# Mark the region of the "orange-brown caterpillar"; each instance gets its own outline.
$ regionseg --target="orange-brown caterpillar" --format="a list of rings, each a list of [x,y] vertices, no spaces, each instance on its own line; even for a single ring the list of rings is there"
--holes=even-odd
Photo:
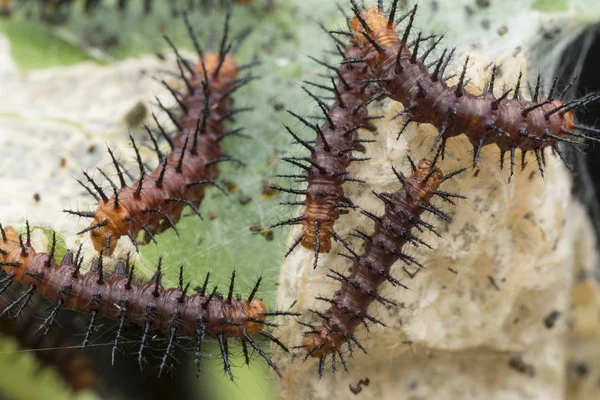
[[[410,17],[401,39],[395,31],[396,26],[395,17],[398,0],[393,0],[390,15],[386,16],[381,7],[360,10],[355,1],[351,0],[355,16],[351,22],[354,39],[359,43],[362,53],[362,60],[368,64],[373,77],[372,81],[377,82],[387,96],[402,103],[405,108],[401,113],[406,119],[399,136],[410,122],[429,123],[435,126],[439,132],[432,148],[440,144],[437,151],[443,155],[446,139],[463,134],[467,135],[474,149],[473,165],[476,165],[482,147],[491,144],[496,144],[500,150],[500,165],[503,166],[505,153],[510,152],[511,177],[514,173],[515,153],[518,148],[521,152],[521,163],[524,168],[526,154],[531,151],[535,154],[540,171],[543,175],[545,160],[543,150],[548,147],[562,158],[559,142],[577,144],[572,138],[589,138],[573,129],[592,131],[594,129],[574,124],[574,110],[599,99],[600,95],[594,94],[567,102],[562,101],[568,87],[556,97],[556,79],[547,98],[540,99],[541,79],[539,75],[531,100],[523,100],[521,93],[521,75],[518,80],[515,88],[507,90],[499,97],[494,95],[495,68],[483,94],[474,96],[465,89],[465,79],[468,57],[460,74],[458,85],[450,87],[445,83],[444,73],[453,52],[446,57],[445,49],[431,73],[425,61],[427,57],[440,41],[436,41],[432,47],[419,56],[418,40],[413,48],[409,47],[408,41],[417,7],[403,17]]]
[[[315,251],[314,267],[316,267],[319,253],[330,251],[332,237],[337,236],[332,227],[345,207],[352,207],[352,203],[344,195],[343,184],[347,181],[357,181],[350,177],[347,169],[351,162],[364,160],[352,157],[352,151],[362,147],[361,141],[357,136],[357,130],[361,128],[372,128],[366,105],[376,96],[374,87],[362,82],[368,77],[366,65],[351,62],[361,53],[355,42],[347,46],[343,55],[345,59],[339,67],[328,66],[338,74],[338,82],[333,84],[331,88],[319,85],[314,85],[329,90],[337,97],[335,103],[330,107],[306,89],[310,96],[318,102],[325,117],[325,122],[320,127],[311,123],[294,113],[289,112],[317,133],[316,141],[313,145],[301,139],[286,126],[287,131],[300,143],[312,153],[310,158],[287,157],[283,159],[302,168],[305,173],[301,175],[279,175],[307,180],[307,186],[305,190],[278,188],[280,190],[305,196],[304,202],[291,204],[301,204],[306,208],[301,216],[274,225],[302,224],[302,233],[287,253],[289,254],[298,244]],[[302,164],[306,161],[309,165]]]
[[[352,342],[364,351],[363,347],[353,335],[358,325],[372,323],[382,323],[367,313],[370,304],[374,301],[389,305],[397,305],[392,301],[378,294],[378,288],[387,280],[395,286],[404,286],[390,274],[391,266],[398,260],[419,264],[412,258],[403,252],[403,247],[407,244],[425,244],[410,232],[414,229],[435,231],[433,226],[421,219],[423,212],[427,211],[445,220],[449,220],[448,216],[430,202],[436,196],[453,203],[452,198],[463,198],[459,195],[439,190],[441,184],[462,171],[456,171],[445,176],[431,161],[423,159],[415,166],[411,160],[412,174],[408,179],[394,169],[395,174],[404,187],[392,194],[384,193],[377,195],[385,204],[385,213],[380,217],[364,212],[375,222],[375,229],[371,237],[359,231],[357,235],[365,241],[364,253],[359,256],[354,253],[352,267],[348,275],[333,271],[328,276],[341,282],[341,289],[336,292],[333,298],[317,298],[331,304],[331,308],[324,313],[314,312],[324,320],[320,326],[310,326],[311,330],[303,341],[302,347],[307,351],[305,359],[311,356],[320,358],[319,371],[321,376],[327,356],[332,355],[333,369],[335,369],[335,360],[338,355],[345,369],[347,364],[340,349],[345,343],[352,353]]]
[[[143,335],[138,352],[138,359],[141,368],[144,361],[144,350],[148,347],[152,331],[162,332],[169,340],[160,365],[160,373],[172,364],[172,354],[179,338],[186,337],[194,338],[196,366],[200,368],[201,347],[206,335],[218,341],[227,374],[233,379],[229,361],[227,344],[229,339],[241,340],[248,363],[247,345],[251,346],[278,373],[278,369],[260,347],[256,340],[257,336],[263,337],[277,344],[287,352],[286,346],[264,329],[268,326],[277,326],[265,319],[269,316],[286,315],[299,315],[291,312],[268,311],[263,301],[255,296],[261,281],[260,277],[247,300],[234,295],[234,271],[227,297],[223,298],[217,291],[217,286],[211,291],[208,287],[209,274],[198,294],[188,295],[189,284],[183,285],[183,268],[180,273],[179,287],[165,290],[161,284],[162,272],[161,259],[153,281],[139,284],[133,280],[134,266],[129,267],[129,262],[119,262],[114,275],[106,276],[103,269],[102,254],[92,270],[84,275],[80,271],[82,259],[68,252],[60,265],[54,260],[56,241],[54,236],[49,253],[38,253],[31,247],[29,223],[24,238],[9,227],[4,230],[0,224],[0,267],[8,274],[0,279],[0,294],[15,281],[21,282],[26,289],[1,312],[0,316],[14,310],[19,314],[33,295],[37,292],[54,304],[50,314],[43,322],[40,329],[48,329],[53,323],[56,315],[62,307],[92,315],[85,337],[83,347],[89,343],[97,318],[104,317],[118,321],[118,329],[113,348],[113,358],[123,339],[126,324],[133,323],[143,327]]]
[[[36,326],[39,322],[38,313],[41,309],[38,305],[24,310],[18,319],[9,320],[5,318],[0,325],[0,334],[13,337],[18,343],[21,348],[31,350],[41,364],[53,367],[59,372],[65,383],[75,392],[92,388],[97,380],[97,376],[87,355],[81,352],[79,348],[73,347],[71,342],[55,332],[47,331],[40,334]],[[0,298],[0,313],[4,310],[7,297],[4,293]]]
[[[206,185],[214,184],[218,173],[217,163],[228,161],[241,162],[223,153],[220,142],[226,136],[239,133],[239,130],[226,132],[224,123],[230,116],[247,109],[232,109],[231,93],[247,83],[248,79],[237,80],[238,66],[231,53],[232,46],[228,41],[229,17],[228,13],[219,52],[205,54],[198,43],[186,15],[185,21],[199,56],[199,61],[193,70],[181,56],[171,42],[167,39],[177,54],[182,78],[188,89],[187,95],[180,99],[175,91],[163,82],[175,97],[181,109],[181,115],[177,118],[159,102],[160,106],[165,110],[180,133],[170,138],[159,125],[162,135],[173,150],[166,158],[158,148],[157,141],[151,131],[147,129],[159,159],[159,165],[147,175],[137,147],[131,136],[141,174],[139,179],[127,186],[120,167],[111,150],[109,152],[119,178],[120,188],[101,171],[111,185],[114,193],[109,198],[97,183],[85,172],[86,179],[94,188],[97,195],[88,187],[83,185],[95,197],[99,204],[94,212],[64,210],[72,214],[93,219],[91,225],[80,233],[89,231],[95,248],[99,251],[105,249],[105,254],[112,254],[120,237],[127,235],[137,248],[136,237],[141,230],[145,233],[144,242],[155,240],[153,236],[170,228],[175,228],[185,206],[190,206],[195,213],[201,217],[198,207],[203,199]],[[183,71],[184,67],[189,69],[191,77],[187,78]]]

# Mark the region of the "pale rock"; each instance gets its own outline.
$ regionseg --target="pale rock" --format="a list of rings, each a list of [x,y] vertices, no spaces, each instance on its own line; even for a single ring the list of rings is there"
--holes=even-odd
[[[398,303],[399,307],[386,307],[374,302],[369,312],[389,327],[372,326],[369,334],[360,326],[356,333],[369,354],[364,356],[354,345],[354,360],[346,356],[350,373],[344,373],[338,358],[336,376],[327,371],[322,380],[318,378],[316,358],[303,361],[304,354],[300,349],[292,362],[276,353],[276,359],[285,371],[280,386],[282,399],[357,399],[349,388],[368,376],[371,384],[362,388],[362,398],[393,399],[564,399],[566,387],[564,368],[567,356],[565,323],[558,323],[550,330],[543,322],[552,311],[566,312],[569,308],[571,286],[576,252],[594,252],[593,241],[582,242],[578,233],[589,224],[572,194],[570,174],[559,159],[546,149],[545,177],[541,178],[534,155],[529,153],[525,170],[517,166],[515,176],[508,182],[510,160],[506,154],[505,169],[499,169],[499,151],[495,145],[484,147],[476,169],[471,169],[473,149],[464,135],[449,140],[445,158],[437,164],[446,173],[467,166],[467,171],[443,185],[441,189],[469,196],[454,207],[438,199],[437,204],[454,218],[450,224],[427,216],[443,237],[428,232],[418,235],[435,249],[409,246],[404,249],[426,267],[412,278],[401,269],[414,273],[418,267],[396,263],[391,272],[410,288],[406,290],[384,285],[380,293]],[[355,203],[377,215],[383,214],[383,204],[370,191],[392,192],[401,187],[391,169],[392,165],[409,174],[407,154],[415,161],[432,156],[430,149],[437,132],[432,126],[411,124],[397,142],[396,135],[403,121],[390,118],[403,108],[393,101],[380,110],[387,118],[378,122],[377,143],[367,145],[367,154],[373,160],[352,165],[351,176],[368,181],[366,185],[347,183],[344,190]],[[329,254],[321,254],[318,269],[312,270],[313,252],[298,247],[282,264],[277,304],[284,306],[297,301],[293,309],[326,311],[328,304],[314,299],[317,295],[331,297],[340,283],[326,277],[329,268],[345,273],[352,263],[337,254],[345,249],[338,242]],[[335,228],[345,238],[354,227],[371,234],[373,222],[356,211],[341,217]],[[471,53],[472,66],[470,90],[475,93],[489,74],[480,70],[489,62]],[[281,328],[281,335],[289,345],[299,345],[304,337],[298,325],[289,321]],[[523,57],[505,65],[504,77],[516,77],[521,66],[525,71]],[[304,322],[318,323],[318,317],[305,312]],[[362,253],[361,241],[352,241],[355,251]],[[290,243],[300,233],[298,228],[291,233]],[[369,139],[371,134],[363,131],[360,136]]]

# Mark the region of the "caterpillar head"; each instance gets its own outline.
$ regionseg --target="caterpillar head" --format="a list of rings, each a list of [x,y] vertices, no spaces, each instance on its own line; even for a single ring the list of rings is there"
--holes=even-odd
[[[370,8],[363,10],[360,14],[363,20],[369,28],[367,33],[366,29],[358,17],[354,17],[351,23],[354,34],[354,38],[360,46],[367,41],[365,34],[369,35],[370,38],[376,41],[378,45],[385,49],[389,47],[393,47],[392,43],[397,36],[393,26],[388,26],[388,20],[384,13],[376,8]]]
[[[345,339],[344,332],[338,328],[332,328],[327,324],[320,326],[317,331],[313,332],[308,336],[303,339],[302,344],[305,350],[311,357],[320,358],[328,354],[332,353],[335,349],[339,349],[344,342],[345,344]]]
[[[105,255],[111,255],[114,251],[121,234],[110,217],[101,212],[97,212],[90,228],[90,236],[95,249],[100,252],[103,251]]]
[[[260,320],[265,321],[266,319],[267,306],[265,304],[261,299],[257,298],[253,298],[249,303],[246,303],[245,310],[245,315],[256,320]],[[252,322],[248,325],[247,330],[249,334],[256,334],[260,330],[264,329],[265,325],[257,322]]]
[[[222,60],[221,56],[217,53],[207,53],[197,64],[195,68],[195,73],[204,76],[205,69],[209,79],[224,79],[234,81],[237,77],[238,73],[237,64],[234,58],[231,54],[226,54]],[[218,77],[215,76],[218,69]]]

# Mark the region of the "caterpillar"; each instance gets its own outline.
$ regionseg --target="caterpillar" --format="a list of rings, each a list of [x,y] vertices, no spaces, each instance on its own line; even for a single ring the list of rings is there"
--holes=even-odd
[[[83,258],[68,251],[59,265],[55,260],[56,234],[53,235],[49,253],[39,253],[32,247],[29,223],[26,222],[25,239],[11,227],[3,228],[0,224],[0,265],[6,274],[0,281],[0,293],[4,292],[14,281],[20,281],[25,289],[0,313],[0,317],[14,310],[18,316],[35,293],[39,293],[54,304],[49,315],[40,326],[40,330],[50,329],[60,308],[78,311],[91,315],[82,346],[88,346],[98,318],[105,317],[118,322],[118,327],[112,350],[113,359],[124,339],[126,324],[132,323],[143,327],[143,333],[138,352],[138,361],[142,369],[145,355],[153,331],[164,333],[168,343],[159,367],[159,375],[172,364],[172,355],[178,340],[184,337],[192,337],[195,343],[195,360],[198,375],[200,371],[201,349],[206,336],[216,339],[220,348],[225,370],[230,379],[234,380],[229,359],[228,340],[233,339],[241,341],[246,361],[249,364],[248,345],[260,355],[276,373],[280,374],[277,367],[260,347],[255,337],[262,337],[274,343],[288,353],[287,347],[277,338],[264,329],[268,326],[278,326],[266,319],[271,316],[298,316],[298,313],[283,311],[269,311],[263,301],[255,296],[261,283],[260,277],[246,300],[234,295],[235,271],[232,275],[227,296],[223,297],[215,288],[207,292],[210,274],[208,274],[199,293],[188,295],[190,283],[184,284],[183,271],[181,266],[178,288],[164,289],[161,284],[163,260],[159,259],[157,270],[152,281],[138,284],[134,279],[134,265],[130,265],[129,259],[118,263],[112,276],[107,276],[104,271],[102,252],[90,271],[85,274],[81,273]]]
[[[11,0],[0,0],[0,16],[9,16],[11,13]]]
[[[103,171],[98,170],[109,182],[113,190],[112,196],[107,196],[99,184],[88,174],[83,172],[92,188],[80,182],[99,204],[95,211],[63,210],[69,214],[92,219],[91,225],[78,234],[89,232],[96,251],[104,249],[106,255],[112,254],[121,236],[128,236],[137,250],[138,244],[136,238],[139,232],[144,231],[143,243],[156,240],[155,235],[172,227],[178,235],[176,225],[180,218],[184,207],[188,206],[202,219],[198,207],[203,199],[206,185],[220,186],[215,182],[218,172],[217,165],[222,162],[234,162],[243,165],[240,161],[224,153],[219,142],[228,135],[240,135],[240,129],[226,132],[224,122],[237,113],[249,110],[245,108],[233,109],[231,94],[249,82],[248,78],[237,79],[240,68],[232,55],[233,43],[228,42],[230,11],[225,18],[225,28],[218,53],[205,53],[198,42],[188,17],[184,14],[184,21],[200,59],[194,69],[179,53],[169,38],[165,36],[178,58],[180,75],[189,92],[181,98],[167,83],[162,82],[175,98],[181,110],[180,116],[176,117],[157,98],[159,105],[167,114],[180,133],[171,138],[154,117],[162,137],[170,144],[171,152],[167,157],[159,149],[157,139],[150,129],[146,128],[158,157],[159,163],[154,170],[147,174],[135,141],[130,134],[140,172],[140,178],[129,185],[125,181],[122,170],[112,150],[108,149],[120,183],[120,188]],[[186,78],[184,67],[192,75]]]
[[[35,306],[27,309],[22,312],[19,319],[12,320],[4,319],[0,325],[0,333],[14,338],[22,349],[39,350],[41,351],[32,351],[41,364],[55,368],[73,392],[77,392],[92,388],[97,380],[97,376],[92,366],[91,360],[77,348],[72,347],[72,342],[54,332],[47,331],[41,336],[34,325],[38,323],[37,314],[41,307]],[[5,301],[8,296],[4,295],[0,297],[3,301],[0,306],[0,313],[5,309]]]
[[[281,191],[305,196],[304,202],[289,202],[283,204],[300,205],[304,206],[304,211],[301,216],[277,223],[273,227],[282,225],[302,224],[302,232],[288,251],[286,257],[300,244],[315,252],[314,265],[316,269],[319,252],[329,252],[331,248],[331,240],[337,236],[332,227],[342,212],[347,212],[347,207],[352,207],[352,202],[344,196],[343,184],[348,181],[358,181],[349,176],[347,169],[351,162],[366,160],[351,156],[352,150],[358,149],[368,140],[362,140],[357,137],[357,131],[361,128],[373,129],[366,106],[377,97],[377,89],[362,82],[368,77],[365,65],[356,64],[352,62],[360,53],[356,43],[350,43],[342,53],[344,60],[339,68],[324,64],[335,71],[339,78],[337,83],[332,81],[332,87],[314,84],[311,85],[326,89],[335,94],[336,102],[330,107],[304,87],[303,89],[319,104],[326,121],[320,127],[309,122],[304,118],[291,111],[288,112],[317,133],[314,145],[300,138],[288,126],[284,125],[285,129],[299,143],[311,152],[311,157],[286,157],[282,159],[303,169],[305,174],[285,175],[277,175],[281,177],[307,180],[307,186],[305,190],[276,187]]]
[[[510,153],[510,177],[514,176],[515,154],[518,148],[521,153],[521,167],[525,168],[525,157],[528,152],[534,152],[542,177],[544,173],[544,148],[550,148],[566,163],[558,143],[579,144],[578,139],[598,140],[576,130],[595,132],[599,131],[575,123],[574,111],[600,98],[599,94],[592,94],[566,102],[562,100],[569,89],[569,85],[558,95],[556,78],[546,99],[541,97],[541,75],[538,76],[531,100],[524,100],[521,93],[522,73],[518,78],[516,86],[505,91],[498,98],[494,93],[494,85],[497,68],[493,67],[490,79],[482,95],[473,95],[466,90],[465,81],[469,58],[465,62],[456,86],[448,86],[444,73],[454,51],[443,50],[441,57],[435,62],[427,65],[426,58],[439,43],[439,39],[419,57],[418,43],[411,49],[408,43],[417,9],[417,5],[398,22],[394,21],[399,0],[393,0],[389,16],[385,15],[381,1],[377,8],[360,9],[355,0],[351,0],[354,16],[351,23],[353,36],[361,48],[362,59],[368,66],[373,77],[371,81],[377,83],[388,97],[403,104],[405,109],[397,116],[404,115],[405,121],[398,137],[411,122],[432,124],[439,130],[432,147],[443,155],[446,139],[463,134],[467,135],[473,148],[473,166],[476,165],[483,146],[494,144],[500,149],[500,168],[504,167],[505,153]],[[395,31],[396,25],[408,16],[409,20],[401,39]],[[429,72],[429,68],[434,66],[433,72]]]
[[[390,274],[391,266],[398,260],[422,266],[413,258],[403,252],[403,247],[407,244],[426,244],[411,233],[414,228],[420,231],[427,230],[439,235],[433,226],[420,217],[426,211],[448,222],[450,217],[431,203],[436,196],[454,205],[453,199],[465,198],[458,194],[439,190],[440,184],[465,171],[460,170],[444,175],[434,162],[423,159],[416,166],[409,157],[412,170],[411,176],[407,178],[395,169],[392,169],[403,187],[392,194],[386,193],[376,194],[385,204],[385,214],[379,217],[363,210],[363,214],[374,220],[375,226],[374,233],[370,236],[357,230],[355,234],[365,242],[364,253],[360,256],[352,251],[353,262],[349,276],[332,270],[328,277],[341,282],[341,289],[336,292],[333,298],[317,297],[317,299],[330,303],[331,307],[324,313],[313,311],[324,321],[318,326],[306,324],[310,329],[301,346],[306,352],[305,360],[312,356],[320,359],[318,375],[322,376],[326,360],[330,353],[332,357],[332,371],[336,370],[336,356],[338,356],[343,366],[347,371],[346,362],[340,348],[346,343],[351,355],[353,343],[366,353],[365,349],[353,334],[359,324],[384,324],[367,312],[370,304],[375,300],[382,304],[396,306],[396,303],[378,294],[379,288],[386,280],[395,286],[406,287]]]

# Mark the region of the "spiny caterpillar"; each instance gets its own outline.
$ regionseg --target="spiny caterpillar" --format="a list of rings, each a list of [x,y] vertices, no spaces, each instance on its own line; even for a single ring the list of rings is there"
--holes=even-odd
[[[244,165],[240,161],[223,153],[220,141],[230,135],[240,135],[240,130],[226,131],[224,123],[235,114],[247,110],[243,108],[237,109],[232,108],[231,94],[249,82],[249,78],[237,79],[238,71],[248,66],[239,67],[231,53],[235,48],[228,40],[230,13],[228,12],[225,22],[225,28],[218,53],[205,53],[198,42],[188,18],[184,14],[184,20],[200,59],[194,69],[181,56],[169,38],[165,37],[177,55],[180,75],[189,92],[181,98],[164,80],[163,85],[172,93],[181,109],[181,115],[177,118],[159,101],[159,105],[168,115],[180,134],[170,137],[156,120],[162,137],[168,142],[172,151],[167,157],[159,149],[156,138],[150,129],[146,127],[160,163],[147,175],[134,139],[130,136],[136,154],[141,176],[130,185],[126,184],[121,168],[112,151],[108,150],[119,178],[120,188],[100,169],[101,174],[107,179],[113,190],[113,195],[109,198],[100,186],[84,171],[85,176],[96,191],[80,182],[99,204],[94,212],[66,210],[70,214],[93,219],[91,225],[79,233],[90,232],[95,249],[109,255],[113,252],[120,237],[127,235],[137,248],[138,244],[136,238],[140,231],[144,231],[144,243],[155,240],[154,236],[170,228],[175,229],[186,204],[202,219],[198,207],[203,199],[206,185],[219,185],[214,181],[218,173],[217,164],[231,161]],[[188,70],[191,76],[186,78],[184,68]]]
[[[228,352],[228,339],[241,340],[247,364],[250,362],[247,345],[249,345],[279,374],[276,366],[258,344],[256,337],[263,337],[275,343],[288,353],[287,348],[281,341],[265,330],[266,326],[278,326],[266,320],[270,316],[290,315],[295,316],[300,314],[283,311],[268,311],[263,301],[255,296],[261,281],[260,277],[246,300],[234,295],[235,270],[234,270],[226,299],[217,292],[217,287],[207,292],[210,274],[208,274],[198,294],[188,295],[190,283],[184,284],[182,266],[178,288],[164,289],[161,284],[163,260],[159,259],[157,271],[152,281],[140,284],[134,280],[134,265],[129,266],[129,261],[119,262],[113,276],[105,276],[102,254],[89,273],[80,273],[83,259],[68,252],[60,264],[55,261],[56,237],[54,232],[50,253],[38,253],[31,247],[29,222],[24,239],[10,227],[4,229],[0,224],[0,266],[7,275],[0,279],[0,293],[4,292],[14,281],[20,281],[26,289],[0,313],[0,317],[13,310],[19,315],[35,293],[39,293],[54,304],[49,316],[41,323],[40,330],[45,330],[51,327],[59,310],[65,308],[90,314],[91,318],[82,346],[88,345],[97,319],[104,316],[119,323],[112,351],[113,358],[123,341],[126,324],[133,323],[143,327],[143,333],[138,352],[138,360],[141,368],[153,331],[162,332],[169,340],[160,364],[159,375],[173,363],[172,355],[178,340],[184,337],[192,337],[195,343],[195,361],[199,375],[200,370],[201,348],[206,336],[216,339],[219,343],[225,371],[233,381]]]
[[[353,261],[349,276],[332,270],[328,277],[341,282],[341,289],[336,292],[333,298],[317,297],[317,299],[330,303],[332,307],[324,313],[310,310],[324,320],[320,326],[307,325],[310,329],[301,346],[306,352],[305,361],[309,356],[319,358],[319,375],[322,376],[328,354],[332,355],[332,371],[336,370],[336,357],[338,355],[345,370],[346,364],[341,348],[346,343],[351,355],[353,343],[366,353],[365,349],[356,338],[354,333],[358,325],[372,323],[385,325],[367,312],[370,304],[375,300],[385,305],[398,306],[395,302],[385,298],[378,293],[379,287],[387,280],[395,286],[406,287],[390,274],[391,266],[398,260],[422,266],[413,258],[403,252],[403,247],[408,244],[429,246],[410,232],[414,229],[421,231],[426,229],[439,236],[434,227],[422,219],[421,215],[426,211],[446,221],[450,220],[449,216],[430,203],[437,196],[454,205],[453,198],[465,198],[460,195],[439,190],[440,184],[465,170],[456,171],[444,176],[441,170],[434,166],[434,162],[424,159],[416,165],[409,159],[412,169],[412,175],[407,178],[399,172],[393,169],[398,179],[402,184],[402,188],[392,194],[386,193],[377,194],[379,199],[385,203],[385,214],[379,217],[365,211],[362,213],[374,221],[375,225],[374,233],[370,236],[356,229],[356,236],[365,241],[364,253],[359,256],[348,247]]]
[[[361,128],[372,128],[366,106],[377,96],[375,88],[363,82],[368,76],[365,65],[351,63],[360,53],[356,43],[350,43],[342,53],[344,60],[339,68],[330,66],[339,78],[337,83],[332,81],[332,87],[314,84],[311,85],[326,89],[335,94],[336,101],[332,106],[328,106],[319,98],[304,88],[309,95],[317,101],[325,117],[325,121],[322,126],[315,125],[295,113],[290,113],[315,132],[317,137],[314,145],[300,138],[288,126],[284,126],[294,139],[310,151],[312,157],[287,157],[283,159],[303,169],[306,173],[299,175],[278,175],[282,177],[307,180],[306,190],[276,188],[282,191],[305,196],[304,202],[284,203],[294,205],[302,205],[306,208],[301,216],[277,223],[273,226],[292,224],[302,224],[302,233],[296,240],[286,255],[290,254],[298,244],[315,252],[314,267],[317,266],[319,252],[330,252],[332,237],[337,238],[333,225],[340,215],[340,208],[352,207],[352,202],[344,196],[343,183],[349,181],[358,181],[349,176],[347,169],[352,161],[364,161],[364,159],[352,157],[351,151],[361,148],[363,140],[358,139],[357,130]]]
[[[490,80],[482,95],[473,95],[465,89],[465,79],[469,58],[465,62],[456,86],[448,86],[443,74],[454,52],[445,50],[436,62],[427,65],[426,58],[441,41],[438,40],[419,57],[418,43],[411,49],[408,43],[417,9],[417,5],[396,23],[395,17],[399,0],[393,0],[389,17],[384,14],[381,1],[378,8],[360,9],[355,0],[351,0],[354,16],[351,23],[353,36],[361,48],[363,61],[367,64],[375,82],[383,89],[386,96],[403,104],[405,109],[399,114],[406,118],[398,137],[410,122],[429,123],[435,126],[439,132],[433,143],[432,149],[439,145],[437,152],[443,155],[446,139],[463,134],[467,135],[474,149],[473,165],[476,166],[482,146],[494,144],[500,149],[500,166],[503,167],[506,151],[510,154],[510,176],[514,175],[515,153],[518,148],[521,153],[521,167],[525,167],[525,156],[530,151],[534,153],[542,176],[544,171],[544,149],[549,147],[564,160],[558,143],[579,144],[575,139],[589,139],[596,140],[574,130],[598,132],[591,128],[574,123],[574,111],[600,98],[599,94],[592,94],[567,102],[563,99],[570,85],[557,96],[557,79],[553,84],[547,98],[541,98],[541,77],[538,76],[531,100],[523,100],[521,92],[521,74],[515,87],[507,90],[498,98],[494,93],[494,86],[497,69],[493,68]],[[395,31],[396,25],[407,17],[409,21],[401,39]],[[433,72],[429,72],[429,68],[435,65]]]
[[[56,368],[64,381],[74,393],[92,388],[97,380],[97,376],[92,366],[91,360],[68,340],[56,332],[51,331],[39,332],[37,325],[39,321],[37,313],[41,310],[41,306],[33,306],[24,310],[18,319],[10,320],[5,318],[0,325],[0,333],[14,338],[22,349],[32,350],[32,352],[42,365]],[[5,309],[5,301],[8,296],[4,295],[0,299],[0,313]]]

